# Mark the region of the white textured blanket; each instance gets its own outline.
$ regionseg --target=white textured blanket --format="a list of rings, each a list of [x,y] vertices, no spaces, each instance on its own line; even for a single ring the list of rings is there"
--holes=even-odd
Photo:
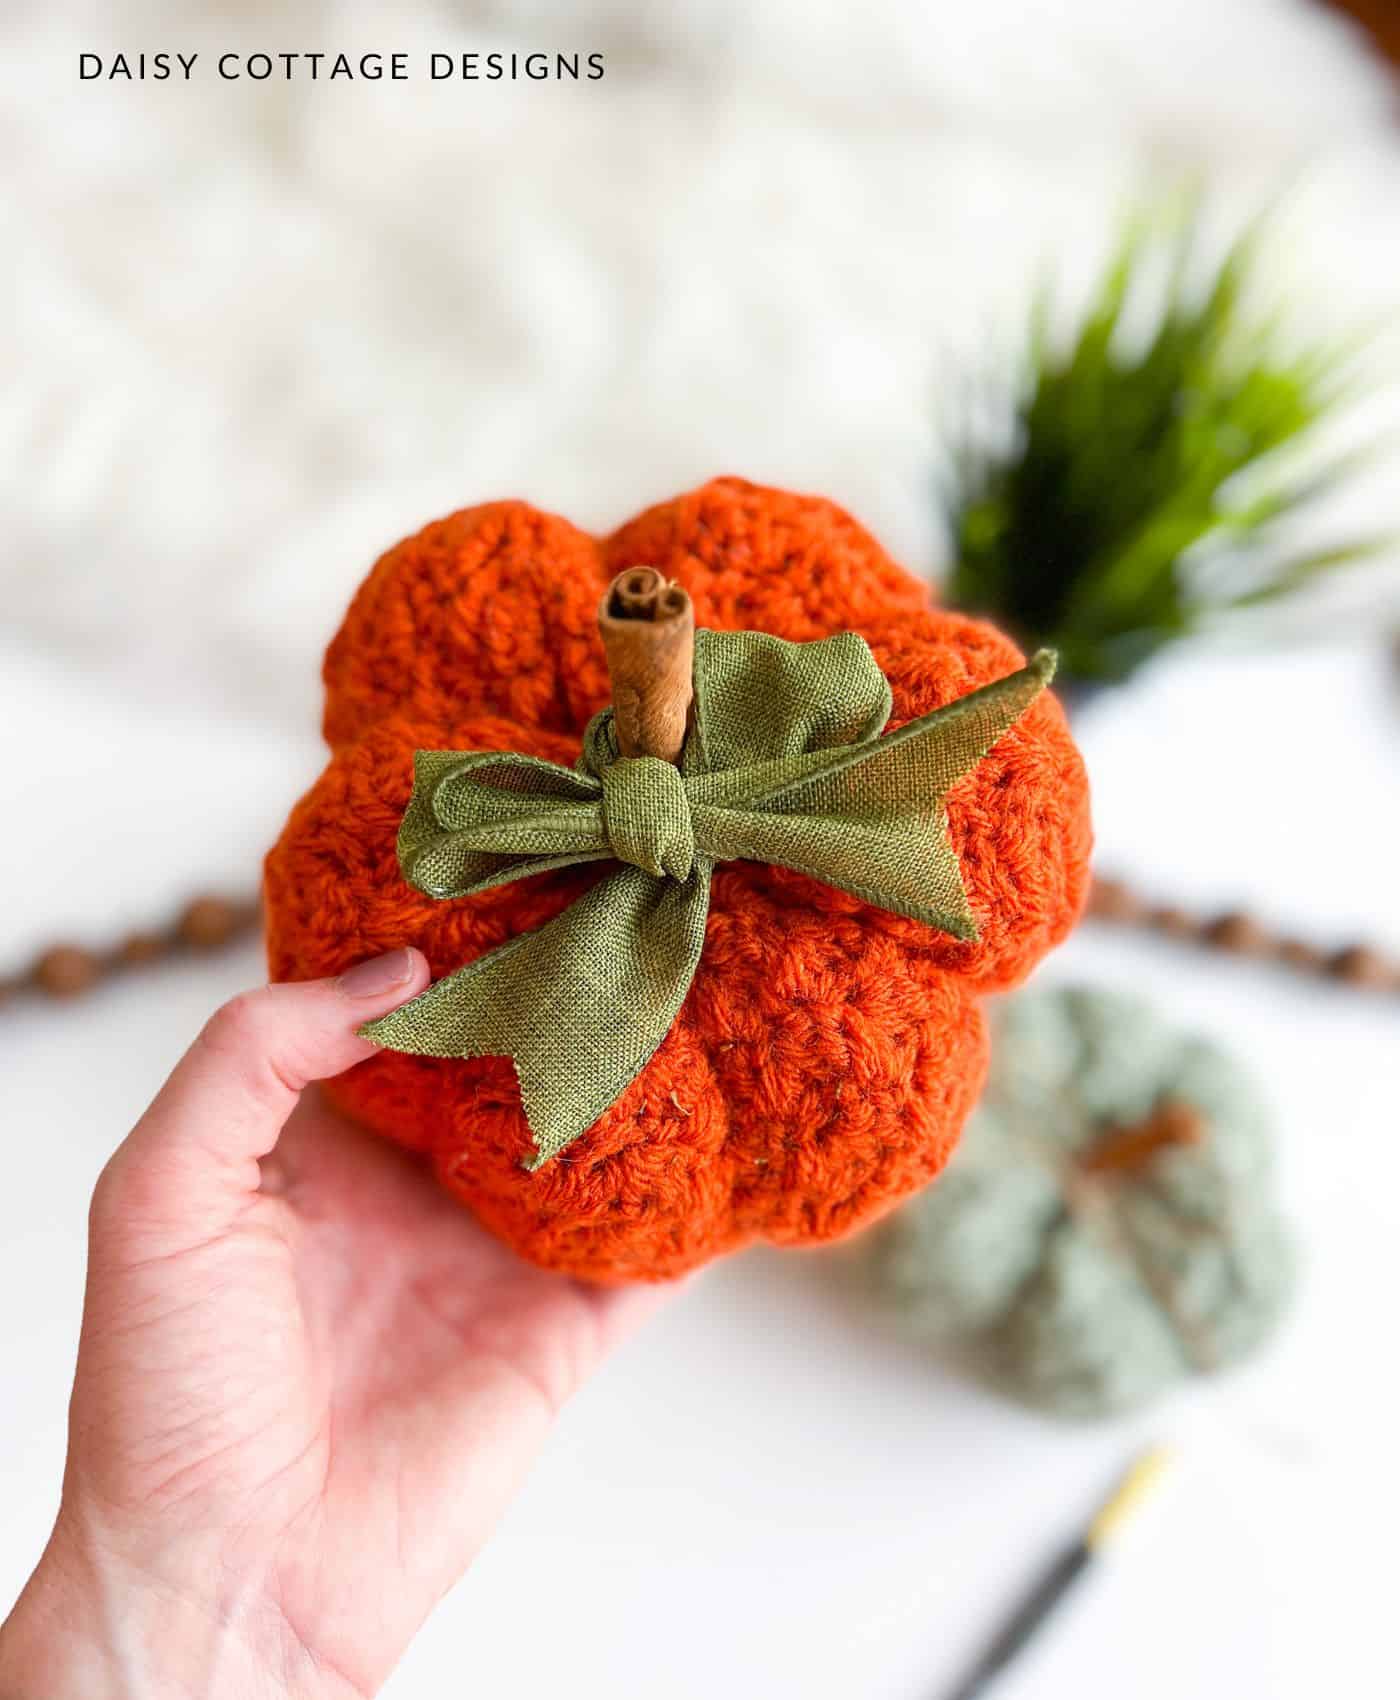
[[[0,585],[6,621],[147,694],[310,724],[317,651],[377,548],[436,513],[485,497],[522,493],[599,526],[718,470],[824,490],[846,501],[917,568],[934,568],[940,545],[927,487],[932,443],[965,374],[1013,344],[1034,276],[1047,268],[1075,287],[1090,275],[1123,197],[1146,173],[1203,168],[1236,210],[1300,175],[1298,268],[1338,321],[1393,304],[1400,289],[1400,148],[1391,91],[1346,24],[1303,0],[1181,0],[1145,7],[1108,0],[872,0],[872,4],[502,0],[494,4],[171,7],[113,1],[9,8],[0,35],[5,173]],[[288,49],[406,54],[408,81],[218,78],[217,55]],[[537,50],[603,55],[600,81],[427,80],[426,55]],[[200,53],[197,76],[141,83],[108,76],[115,54]],[[80,81],[81,51],[104,71]]]

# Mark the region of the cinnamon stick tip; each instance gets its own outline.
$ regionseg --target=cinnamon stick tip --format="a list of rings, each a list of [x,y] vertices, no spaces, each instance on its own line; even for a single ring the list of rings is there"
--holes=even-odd
[[[605,590],[599,612],[599,620],[623,620],[661,623],[683,618],[691,614],[691,598],[681,584],[668,581],[657,569],[650,567],[634,567],[619,573]]]

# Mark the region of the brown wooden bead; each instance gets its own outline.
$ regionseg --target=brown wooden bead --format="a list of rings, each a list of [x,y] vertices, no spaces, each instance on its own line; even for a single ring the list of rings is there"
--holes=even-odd
[[[192,901],[185,909],[178,924],[179,936],[190,948],[201,951],[217,949],[229,941],[245,923],[245,912],[233,902],[217,896],[202,896]]]
[[[1188,912],[1176,906],[1164,905],[1152,909],[1148,916],[1148,924],[1164,935],[1175,938],[1194,938],[1200,931],[1200,925],[1196,918]]]
[[[1343,948],[1327,960],[1327,972],[1346,983],[1362,988],[1377,990],[1400,985],[1400,972],[1378,952],[1367,946],[1358,944]]]
[[[116,960],[124,967],[133,968],[147,965],[163,956],[168,951],[168,942],[162,935],[152,932],[133,932],[122,941],[116,953]]]
[[[96,982],[101,975],[101,963],[93,953],[75,946],[61,945],[49,949],[40,956],[33,970],[34,982],[47,995],[60,1000],[84,995]]]
[[[1204,936],[1208,942],[1220,949],[1235,954],[1254,956],[1267,954],[1273,945],[1270,935],[1254,918],[1243,912],[1232,912],[1223,915],[1208,924],[1204,931]]]
[[[1120,922],[1135,922],[1144,918],[1147,908],[1130,886],[1121,881],[1095,877],[1091,889],[1088,908],[1089,915],[1095,918]]]

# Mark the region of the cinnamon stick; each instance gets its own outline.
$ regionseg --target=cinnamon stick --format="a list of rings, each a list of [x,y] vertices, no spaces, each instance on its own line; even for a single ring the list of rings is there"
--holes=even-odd
[[[694,610],[688,593],[652,567],[633,567],[615,577],[599,606],[598,622],[608,664],[619,749],[624,757],[651,756],[673,763],[679,762],[691,708],[694,641]]]
[[[1135,1170],[1165,1148],[1199,1145],[1206,1138],[1205,1120],[1196,1106],[1168,1097],[1161,1100],[1148,1117],[1137,1124],[1109,1128],[1080,1158],[1080,1167],[1090,1174]]]

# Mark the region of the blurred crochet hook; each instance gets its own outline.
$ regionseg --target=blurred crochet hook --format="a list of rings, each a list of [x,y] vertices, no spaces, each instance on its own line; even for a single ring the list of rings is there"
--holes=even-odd
[[[1142,1453],[1120,1478],[1109,1497],[1099,1506],[1084,1532],[1060,1553],[1023,1600],[960,1684],[945,1700],[983,1700],[998,1676],[1021,1652],[1084,1571],[1135,1510],[1160,1475],[1169,1458],[1168,1448],[1157,1446]]]

